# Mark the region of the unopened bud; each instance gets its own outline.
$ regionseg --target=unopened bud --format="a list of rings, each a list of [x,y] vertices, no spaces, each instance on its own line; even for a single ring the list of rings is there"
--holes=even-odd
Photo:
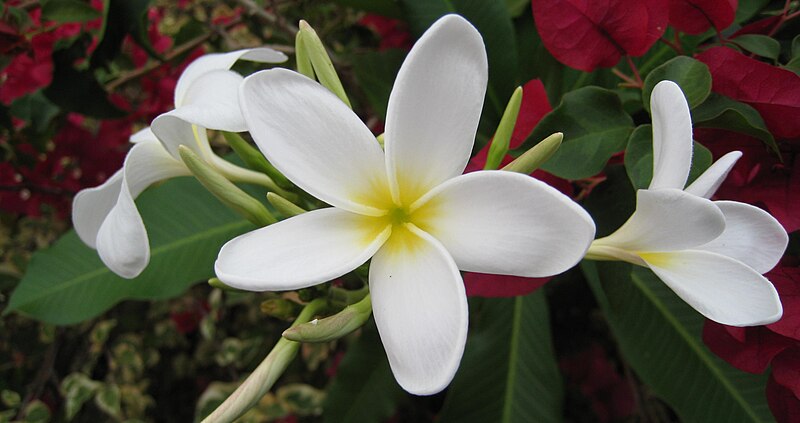
[[[498,168],[507,154],[521,105],[523,93],[523,88],[518,86],[510,98],[490,145],[484,169],[487,170],[493,170]]]
[[[303,41],[303,33],[299,31],[296,35],[295,44],[295,55],[297,72],[311,79],[315,79],[315,75],[312,64],[309,58],[308,52]]]
[[[215,277],[213,277],[208,280],[208,283],[211,287],[219,289],[224,291],[239,292],[243,292],[243,291],[236,288],[230,286],[226,284],[219,279]]]
[[[348,107],[352,107],[325,47],[317,34],[311,26],[302,19],[299,23],[299,31],[298,35],[312,65],[317,78],[321,84],[340,98]]]
[[[284,331],[283,337],[292,341],[314,343],[326,342],[346,336],[363,325],[369,318],[372,312],[371,305],[371,297],[367,294],[362,300],[354,304],[348,306],[338,313],[325,318],[294,326]]]
[[[526,174],[530,174],[540,167],[555,154],[560,146],[563,139],[563,133],[558,132],[549,136],[521,155],[501,170],[516,172]]]
[[[224,204],[258,226],[265,226],[277,221],[269,212],[265,206],[239,188],[200,158],[188,147],[181,145],[179,151],[182,161],[203,186]]]

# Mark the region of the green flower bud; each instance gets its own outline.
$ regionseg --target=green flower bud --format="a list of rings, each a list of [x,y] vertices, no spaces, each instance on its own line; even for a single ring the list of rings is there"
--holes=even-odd
[[[201,159],[188,147],[181,145],[179,149],[179,153],[184,163],[201,184],[224,204],[258,226],[265,226],[278,221],[269,212],[264,205],[243,191],[223,176],[211,166]]]
[[[315,73],[320,83],[340,98],[348,107],[353,108],[345,92],[337,73],[336,73],[329,55],[318,35],[306,21],[302,20],[299,23],[300,30],[298,35],[312,65]]]
[[[490,145],[484,169],[489,170],[497,169],[506,155],[509,149],[510,142],[519,112],[523,95],[523,91],[522,87],[517,87],[509,100],[503,115]]]
[[[540,167],[555,154],[560,146],[563,139],[563,133],[558,132],[549,136],[521,155],[502,169],[503,170],[527,174],[531,173]]]
[[[294,326],[283,332],[283,337],[292,341],[316,343],[325,342],[340,338],[347,335],[362,326],[369,318],[372,312],[370,295],[366,295],[362,300],[354,304],[349,305],[340,312],[325,318]]]

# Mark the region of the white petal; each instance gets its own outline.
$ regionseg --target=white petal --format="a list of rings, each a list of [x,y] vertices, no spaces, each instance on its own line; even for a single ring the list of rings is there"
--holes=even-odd
[[[782,315],[782,306],[777,292],[772,284],[758,273],[743,263],[728,257],[707,251],[688,250],[686,251],[646,255],[642,257],[653,271],[680,297],[704,316],[719,323],[734,326],[755,326],[776,322]]]
[[[181,75],[176,85],[175,92],[175,104],[176,108],[182,105],[185,96],[189,86],[193,84],[197,78],[208,72],[216,70],[228,70],[238,60],[247,60],[265,63],[279,63],[284,62],[287,58],[283,53],[267,48],[256,48],[254,49],[246,49],[225,53],[220,53],[208,54],[200,57],[191,63],[184,71]]]
[[[595,241],[597,245],[610,246],[630,251],[675,251],[694,247],[707,243],[719,236],[725,228],[725,218],[717,206],[709,200],[675,189],[662,189],[658,190],[638,190],[636,210],[626,223],[609,236]]]
[[[434,23],[414,45],[400,69],[389,99],[385,129],[386,163],[395,199],[401,199],[403,204],[409,204],[438,184],[462,173],[471,153],[482,107],[488,76],[487,60],[482,38],[476,29],[459,15],[447,15]]]
[[[709,199],[715,193],[737,161],[743,154],[738,151],[733,151],[728,153],[719,159],[713,164],[691,184],[685,190],[686,192]]]
[[[314,285],[339,277],[366,262],[382,245],[391,231],[383,219],[377,219],[359,215],[335,208],[325,208],[311,211],[237,237],[225,244],[221,249],[215,265],[215,272],[220,280],[233,287],[254,291],[273,291],[297,289]]]
[[[129,141],[135,144],[143,141],[150,140],[157,140],[157,138],[152,131],[151,127],[148,126],[138,131],[130,136]]]
[[[516,173],[499,171],[479,171],[459,176],[440,185],[419,201],[426,203],[413,215],[414,223],[440,241],[454,258],[460,269],[468,271],[534,277],[550,276],[565,271],[580,261],[594,237],[595,227],[590,215],[577,204],[554,188],[529,176]]]
[[[243,113],[251,134],[262,152],[272,164],[297,185],[321,200],[340,208],[361,214],[381,215],[390,202],[383,153],[376,139],[365,125],[339,98],[317,83],[297,73],[283,69],[274,69],[257,73],[245,79],[240,92]]]
[[[72,209],[72,219],[75,230],[81,240],[90,247],[96,248],[96,240],[99,229],[108,214],[117,202],[122,184],[123,176],[123,172],[121,168],[120,170],[102,184],[96,187],[84,189],[77,193],[73,200]]]
[[[175,160],[166,152],[158,141],[152,139],[139,142],[130,150],[123,165],[122,178],[116,203],[105,218],[97,233],[96,246],[100,257],[107,267],[122,277],[131,278],[138,276],[146,266],[149,260],[149,245],[146,230],[133,200],[152,183],[177,176],[189,175],[188,169],[181,163]]]
[[[210,146],[205,128],[191,123],[190,119],[193,117],[192,109],[180,108],[160,115],[152,122],[151,127],[153,132],[158,138],[169,153],[176,160],[181,160],[178,148],[180,145],[184,145],[191,149],[199,156],[210,162],[213,152]]]
[[[239,105],[239,86],[244,79],[239,74],[226,70],[216,70],[204,74],[197,78],[188,88],[182,105],[176,108],[182,118],[188,122],[210,129],[234,132],[242,132],[247,130]]]
[[[757,207],[743,203],[731,201],[719,201],[714,202],[724,214],[726,222],[725,231],[716,239],[698,248],[731,257],[749,266],[761,274],[767,273],[779,262],[788,244],[788,235],[780,223],[767,212]]]
[[[660,81],[651,93],[651,110],[652,114],[654,165],[650,189],[670,188],[683,189],[690,171],[693,144],[692,133],[692,124],[688,105],[682,91],[678,85],[671,81]]]
[[[459,365],[465,345],[468,325],[468,310],[464,285],[455,263],[441,244],[429,235],[410,225],[406,235],[410,244],[393,245],[395,240],[391,238],[372,260],[369,275],[374,317],[394,375],[399,384],[408,392],[418,395],[430,395],[440,392],[450,383]]]

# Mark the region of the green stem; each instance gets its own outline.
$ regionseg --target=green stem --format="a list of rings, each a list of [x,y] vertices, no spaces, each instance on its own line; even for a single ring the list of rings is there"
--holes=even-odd
[[[201,422],[206,423],[225,423],[234,421],[255,405],[271,388],[276,381],[280,377],[297,354],[300,344],[281,337],[272,350],[262,362],[244,382],[216,409]],[[325,299],[316,299],[306,305],[292,325],[292,327],[308,321],[327,306]]]

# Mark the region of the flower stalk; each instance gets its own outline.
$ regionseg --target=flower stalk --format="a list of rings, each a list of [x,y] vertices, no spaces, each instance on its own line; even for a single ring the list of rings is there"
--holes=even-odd
[[[300,344],[282,337],[272,350],[247,379],[216,409],[201,422],[206,423],[224,423],[231,422],[240,417],[251,408],[269,391],[276,381],[280,377],[297,354]],[[292,326],[307,322],[315,315],[320,312],[327,306],[324,299],[316,299],[305,306],[296,319]]]
[[[263,173],[270,177],[280,188],[291,188],[292,184],[271,164],[264,157],[260,152],[237,133],[229,132],[223,132],[223,135],[228,144],[245,163],[250,168]]]

